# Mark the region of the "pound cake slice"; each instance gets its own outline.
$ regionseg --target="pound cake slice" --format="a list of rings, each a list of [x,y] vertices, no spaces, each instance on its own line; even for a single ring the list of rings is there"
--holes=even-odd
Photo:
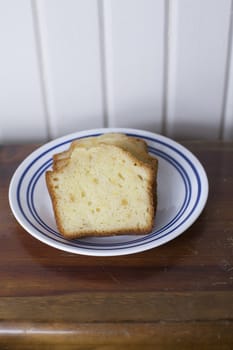
[[[120,234],[145,234],[150,232],[153,226],[155,211],[155,204],[153,192],[156,187],[156,175],[157,169],[148,162],[144,162],[136,157],[131,153],[120,147],[115,145],[102,143],[86,147],[71,147],[65,165],[55,170],[46,172],[46,179],[47,185],[51,198],[57,225],[60,232],[67,238],[73,238],[87,236],[102,236]]]
[[[103,143],[118,146],[128,151],[138,158],[144,161],[150,162],[152,158],[149,155],[147,149],[147,145],[145,141],[141,139],[134,137],[130,137],[124,134],[118,133],[109,133],[98,136],[79,139],[72,142],[69,149],[63,152],[54,155],[53,160],[53,169],[58,169],[66,164],[69,157],[72,151],[76,147],[92,147]]]

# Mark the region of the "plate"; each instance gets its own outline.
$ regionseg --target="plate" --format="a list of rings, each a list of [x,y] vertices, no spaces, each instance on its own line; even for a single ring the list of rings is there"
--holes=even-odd
[[[102,128],[74,133],[54,140],[42,146],[28,156],[19,166],[12,177],[9,189],[9,198],[10,206],[15,217],[22,227],[35,238],[53,247],[72,253],[97,256],[110,256],[136,253],[157,247],[170,241],[186,231],[198,217],[205,206],[208,195],[208,180],[204,168],[196,157],[188,150],[178,143],[164,136],[146,131],[134,129],[116,128]],[[127,235],[107,237],[91,237],[72,240],[68,240],[61,236],[57,229],[50,200],[45,181],[45,172],[51,167],[53,154],[66,150],[72,141],[79,138],[95,136],[111,132],[117,132],[141,138],[147,142],[150,154],[159,160],[158,180],[158,206],[153,230],[148,235]]]

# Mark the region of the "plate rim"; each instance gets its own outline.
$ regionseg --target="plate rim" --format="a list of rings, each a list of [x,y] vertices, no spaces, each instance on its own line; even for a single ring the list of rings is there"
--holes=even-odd
[[[147,250],[152,249],[167,243],[183,233],[195,222],[202,212],[207,202],[209,191],[209,184],[206,172],[203,166],[197,157],[187,148],[178,142],[166,136],[146,130],[130,128],[114,128],[102,128],[90,129],[79,131],[58,137],[40,146],[29,154],[17,167],[10,181],[8,196],[10,207],[17,221],[25,230],[28,233],[40,241],[50,246],[66,252],[83,255],[100,256],[118,256],[138,253]],[[133,134],[143,139],[147,138],[152,139],[158,139],[181,153],[186,159],[190,157],[192,161],[191,164],[195,163],[194,171],[199,174],[198,175],[202,183],[202,189],[201,198],[194,209],[194,212],[182,226],[182,230],[177,230],[178,234],[169,235],[155,244],[148,242],[139,246],[133,247],[118,248],[110,250],[98,250],[80,247],[65,246],[62,242],[57,242],[52,238],[38,237],[38,234],[32,232],[28,226],[21,217],[22,213],[18,213],[13,196],[15,193],[14,189],[17,189],[19,181],[17,179],[22,172],[29,160],[34,160],[36,162],[37,157],[52,151],[53,147],[60,147],[65,143],[70,143],[73,139],[91,136],[94,134],[110,133],[112,132],[119,132],[127,134]]]

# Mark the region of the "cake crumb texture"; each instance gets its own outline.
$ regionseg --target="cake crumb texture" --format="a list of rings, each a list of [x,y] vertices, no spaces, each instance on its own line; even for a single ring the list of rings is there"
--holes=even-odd
[[[147,146],[144,141],[121,134],[107,134],[102,136],[74,141],[68,150],[54,156],[53,170],[46,172],[46,181],[52,204],[58,229],[68,239],[86,236],[104,236],[122,234],[145,234],[150,232],[153,226],[157,202],[156,190],[157,160],[149,155],[147,151]]]

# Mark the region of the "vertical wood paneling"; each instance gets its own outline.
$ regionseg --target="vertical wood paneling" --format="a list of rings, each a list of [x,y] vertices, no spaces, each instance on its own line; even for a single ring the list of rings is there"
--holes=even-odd
[[[36,53],[36,45],[31,4],[30,0],[9,0],[0,2],[0,47],[1,51],[0,56],[0,142],[16,142],[26,140],[45,140],[47,135],[46,126],[46,119],[41,91],[39,68]]]
[[[169,52],[167,124],[167,130],[169,135],[173,137],[200,138],[218,138],[220,132],[223,109],[225,74],[227,58],[228,35],[230,20],[231,0],[194,0],[172,0],[170,4]]]
[[[103,114],[101,73],[99,17],[98,6],[97,0],[41,0],[37,2],[37,11],[44,71],[44,78],[47,95],[47,104],[49,119],[49,123],[52,137],[56,137],[68,133],[84,129],[103,126]]]
[[[222,135],[225,140],[233,140],[233,49],[232,0],[68,0],[9,0],[0,2],[0,143],[25,140],[44,140],[82,129],[106,126],[116,126],[140,128],[158,132],[165,132],[172,137],[191,138],[195,139],[210,138],[215,139]]]
[[[223,139],[227,141],[231,140],[232,142],[233,140],[233,17],[232,19],[233,13],[233,0],[232,2],[231,21],[229,47],[229,54],[227,76],[226,103],[224,112],[224,117],[223,122],[224,120],[223,129]]]
[[[165,21],[165,0],[149,0],[145,1],[141,0],[104,0],[103,5],[103,14],[105,34],[104,39],[106,70],[106,90],[107,112],[109,120],[109,126],[116,126],[142,128],[160,132],[162,127],[163,100],[164,80],[164,43]]]

